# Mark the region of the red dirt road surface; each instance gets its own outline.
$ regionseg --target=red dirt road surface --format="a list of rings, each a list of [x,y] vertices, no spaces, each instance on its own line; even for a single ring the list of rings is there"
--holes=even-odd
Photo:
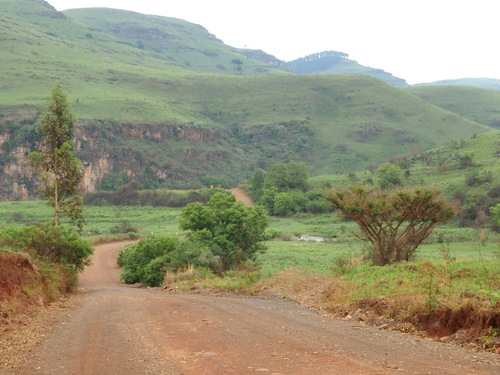
[[[120,270],[116,267],[116,256],[123,243],[96,246],[93,264],[80,277],[80,288],[84,291],[79,297],[78,308],[60,312],[52,328],[48,331],[41,344],[31,349],[22,364],[14,368],[0,368],[2,374],[98,375],[179,374],[367,374],[500,374],[499,355],[476,352],[423,339],[378,329],[351,322],[323,317],[291,301],[276,298],[268,299],[253,297],[212,297],[196,295],[169,294],[157,289],[140,288],[123,284],[119,279]]]
[[[239,187],[235,188],[230,190],[230,191],[235,197],[237,201],[241,201],[242,202],[247,206],[251,206],[255,205],[251,198],[247,193],[242,187]]]

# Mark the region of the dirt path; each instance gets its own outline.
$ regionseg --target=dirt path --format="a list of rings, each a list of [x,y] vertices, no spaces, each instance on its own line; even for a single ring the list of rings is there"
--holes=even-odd
[[[121,244],[97,246],[93,264],[81,276],[80,286],[84,291],[80,298],[79,308],[59,313],[55,326],[39,346],[33,349],[24,365],[13,369],[3,369],[3,374],[97,375],[174,374],[383,374],[500,374],[498,355],[474,352],[404,335],[363,326],[355,323],[325,318],[290,301],[273,299],[230,297],[212,297],[193,295],[169,295],[157,289],[139,288],[122,284],[119,280],[115,259]]]
[[[255,204],[248,194],[247,193],[241,186],[238,187],[230,190],[231,192],[235,197],[237,201],[241,201],[247,206],[252,206]]]

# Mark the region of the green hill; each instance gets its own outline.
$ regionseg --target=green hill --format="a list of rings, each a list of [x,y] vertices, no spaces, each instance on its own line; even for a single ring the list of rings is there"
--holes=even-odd
[[[402,184],[406,186],[420,186],[435,187],[445,192],[451,196],[458,191],[467,190],[468,195],[484,195],[489,189],[498,188],[500,179],[500,131],[492,131],[457,142],[453,141],[447,145],[413,155],[407,155],[392,159],[390,162],[399,166],[402,171],[410,171],[402,179]],[[312,183],[321,185],[327,182],[335,188],[343,188],[352,184],[353,175],[341,174],[334,176],[316,176],[309,179]],[[362,184],[368,181],[377,184],[377,178],[374,168],[370,170],[360,171],[354,173],[356,181]],[[477,181],[466,181],[468,175],[477,176]],[[483,176],[490,176],[479,181]]]
[[[414,86],[439,86],[443,85],[450,86],[448,85],[459,86],[469,86],[473,87],[493,89],[500,90],[500,80],[491,78],[463,78],[459,79],[443,80],[427,83],[421,83]]]
[[[456,222],[461,226],[471,226],[484,229],[490,215],[489,208],[500,203],[500,131],[491,131],[459,142],[454,141],[447,145],[418,154],[392,159],[391,162],[401,167],[401,181],[403,186],[412,188],[418,186],[435,187],[444,192],[448,197],[459,201],[461,208]],[[354,183],[363,184],[378,184],[377,172],[366,170],[349,174],[317,176],[310,179],[311,184],[321,186],[327,185],[336,188],[344,188]]]
[[[286,63],[287,67],[292,71],[298,74],[358,74],[370,76],[386,82],[395,87],[407,87],[408,83],[403,79],[396,77],[389,73],[382,70],[364,66],[348,58],[348,54],[334,51],[326,51],[309,55]]]
[[[1,196],[19,199],[34,195],[34,186],[23,164],[25,156],[34,146],[33,124],[43,107],[45,98],[56,81],[60,81],[70,100],[79,122],[77,133],[77,151],[85,166],[87,191],[93,191],[110,175],[125,173],[131,178],[172,187],[195,187],[216,180],[232,185],[252,175],[254,170],[275,162],[300,161],[307,164],[310,175],[354,171],[399,155],[433,148],[492,129],[437,107],[401,89],[395,88],[377,79],[361,75],[295,75],[276,68],[274,61],[254,52],[255,60],[221,43],[201,27],[181,20],[106,9],[85,9],[59,13],[45,2],[34,0],[0,0],[2,11],[0,15],[0,130]]]
[[[500,128],[500,90],[486,89],[473,87],[457,86],[416,86],[405,89],[409,92],[437,106],[446,110],[457,114],[473,121],[493,127]]]
[[[109,108],[109,102],[128,100],[148,110],[143,91],[147,91],[150,79],[172,82],[195,71],[224,72],[228,74],[283,74],[282,70],[276,69],[256,60],[249,59],[217,40],[200,26],[176,19],[141,15],[137,13],[105,9],[74,11],[83,16],[98,13],[103,26],[114,20],[116,25],[143,25],[134,27],[124,27],[113,33],[103,27],[88,27],[58,12],[47,3],[34,0],[1,0],[0,46],[2,50],[0,61],[2,67],[0,71],[1,103],[5,105],[16,105],[21,103],[41,105],[49,87],[58,79],[70,94],[77,92],[80,100],[87,97],[89,106],[97,105],[97,113],[101,113],[98,107]],[[170,50],[162,41],[146,40],[152,37],[143,18],[149,18],[149,30],[157,30],[158,35],[171,36],[167,41],[171,46]],[[96,92],[107,98],[108,103],[103,104]],[[144,39],[143,45],[137,45],[139,35]]]
[[[73,20],[93,30],[97,30],[111,35],[126,44],[147,52],[151,53],[153,57],[186,69],[192,71],[203,73],[215,73],[245,75],[272,74],[279,74],[283,72],[272,68],[272,65],[280,65],[275,61],[270,61],[271,65],[265,64],[257,59],[250,58],[243,52],[247,50],[239,50],[226,45],[200,25],[196,25],[180,19],[140,14],[133,12],[113,9],[99,8],[81,9],[68,10],[63,13]]]

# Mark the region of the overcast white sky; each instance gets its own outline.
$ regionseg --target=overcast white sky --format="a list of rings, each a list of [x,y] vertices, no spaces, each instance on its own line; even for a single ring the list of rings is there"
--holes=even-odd
[[[47,0],[58,10],[93,7],[105,7],[129,10],[149,14],[180,18],[201,25],[225,43],[234,47],[261,49],[282,60],[289,61],[312,53],[331,50],[347,53],[350,58],[364,65],[385,70],[413,84],[453,78],[483,77],[500,79],[500,51],[499,42],[500,0],[275,0]]]

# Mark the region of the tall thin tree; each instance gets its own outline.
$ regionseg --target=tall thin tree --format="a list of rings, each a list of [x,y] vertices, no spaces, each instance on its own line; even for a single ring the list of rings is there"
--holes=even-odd
[[[81,229],[83,225],[82,215],[82,196],[77,194],[77,190],[83,179],[83,170],[81,162],[74,154],[74,130],[76,122],[74,114],[70,112],[70,107],[67,101],[67,96],[62,89],[60,83],[56,83],[51,94],[47,99],[47,111],[40,117],[40,124],[37,129],[43,137],[38,151],[30,153],[28,160],[29,164],[33,170],[41,174],[41,184],[39,192],[54,209],[54,225],[58,227],[61,210]]]

